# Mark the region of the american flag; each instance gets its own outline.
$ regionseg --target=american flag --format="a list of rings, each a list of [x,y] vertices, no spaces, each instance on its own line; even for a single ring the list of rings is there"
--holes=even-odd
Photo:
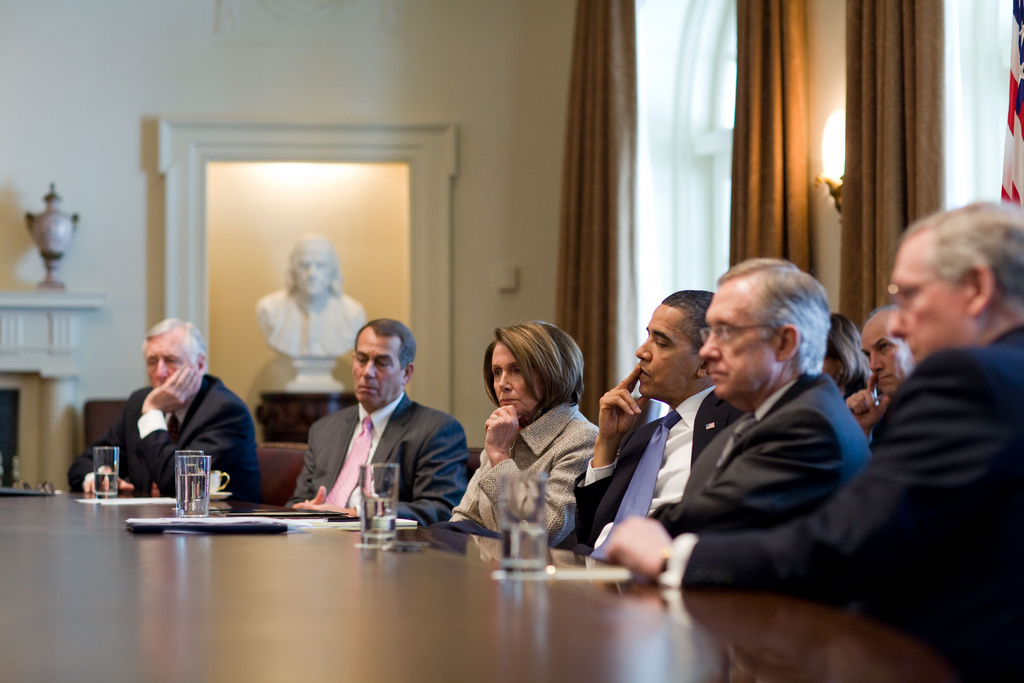
[[[1022,204],[1021,198],[1024,185],[1024,133],[1022,129],[1021,111],[1024,104],[1024,87],[1020,87],[1023,74],[1021,56],[1024,51],[1024,35],[1021,30],[1024,23],[1024,0],[1013,0],[1013,35],[1011,41],[1011,64],[1008,116],[1008,128],[1006,136],[1002,190],[1002,197],[1004,201]]]

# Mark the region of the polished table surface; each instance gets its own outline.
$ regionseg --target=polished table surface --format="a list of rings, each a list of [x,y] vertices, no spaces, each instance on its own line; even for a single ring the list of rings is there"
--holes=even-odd
[[[430,541],[432,546],[418,552],[394,553],[356,549],[359,533],[330,529],[266,536],[222,535],[134,535],[124,528],[127,517],[171,516],[165,506],[98,506],[59,495],[46,498],[0,498],[0,680],[218,681],[222,680],[533,681],[818,681],[939,681],[953,678],[943,660],[919,642],[877,624],[833,608],[768,594],[696,590],[662,596],[652,586],[592,581],[511,582],[494,580],[496,542],[430,530],[401,531],[403,537]],[[581,557],[555,552],[555,566],[581,565]]]

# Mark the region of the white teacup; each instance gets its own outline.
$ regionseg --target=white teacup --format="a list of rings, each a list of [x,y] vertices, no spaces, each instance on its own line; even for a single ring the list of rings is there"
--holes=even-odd
[[[211,493],[218,493],[224,490],[229,483],[230,479],[230,475],[228,473],[218,470],[211,470],[209,477],[209,488]]]

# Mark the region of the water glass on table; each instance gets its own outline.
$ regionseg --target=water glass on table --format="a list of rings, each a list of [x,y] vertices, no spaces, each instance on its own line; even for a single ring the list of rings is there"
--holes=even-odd
[[[547,473],[520,473],[502,476],[499,489],[499,531],[502,549],[501,566],[508,578],[523,578],[544,573],[547,565],[546,494]]]
[[[116,498],[118,494],[119,462],[119,447],[93,447],[94,476],[94,493],[97,498]]]
[[[210,490],[209,486],[210,464],[211,456],[205,454],[201,451],[182,451],[175,451],[176,491],[176,517],[206,517],[209,513]]]
[[[386,544],[394,542],[396,538],[396,530],[399,476],[399,467],[397,463],[373,463],[361,466],[359,483],[362,500],[360,519],[361,543],[356,547],[371,548],[381,548]]]

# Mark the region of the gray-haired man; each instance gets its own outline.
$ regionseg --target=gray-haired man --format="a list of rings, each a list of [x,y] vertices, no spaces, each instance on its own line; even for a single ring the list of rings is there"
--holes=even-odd
[[[735,266],[718,281],[720,286],[708,309],[700,354],[719,396],[748,414],[717,436],[694,465],[680,502],[659,508],[653,515],[674,535],[690,531],[770,527],[816,507],[865,466],[869,453],[865,438],[831,379],[821,373],[830,319],[826,295],[820,283],[785,260],[753,259]]]
[[[897,307],[890,330],[906,341],[918,366],[896,394],[888,411],[889,430],[864,472],[817,511],[770,530],[682,535],[673,542],[658,525],[636,519],[612,538],[611,557],[637,572],[676,586],[716,585],[731,588],[780,591],[841,604],[856,601],[860,610],[928,641],[950,658],[965,680],[1016,680],[1024,669],[1024,581],[1024,297],[1024,214],[1015,206],[981,203],[926,217],[907,229],[896,257],[889,290]]]
[[[200,450],[211,456],[211,468],[224,471],[231,477],[226,489],[237,500],[257,502],[261,500],[254,427],[247,406],[217,378],[206,374],[207,364],[206,345],[198,329],[190,323],[172,318],[162,321],[148,331],[142,349],[151,386],[134,392],[128,400],[122,415],[109,431],[74,460],[67,474],[72,491],[92,492],[92,446],[116,446],[120,448],[121,495],[133,491],[136,496],[162,495],[175,496],[174,450]]]

